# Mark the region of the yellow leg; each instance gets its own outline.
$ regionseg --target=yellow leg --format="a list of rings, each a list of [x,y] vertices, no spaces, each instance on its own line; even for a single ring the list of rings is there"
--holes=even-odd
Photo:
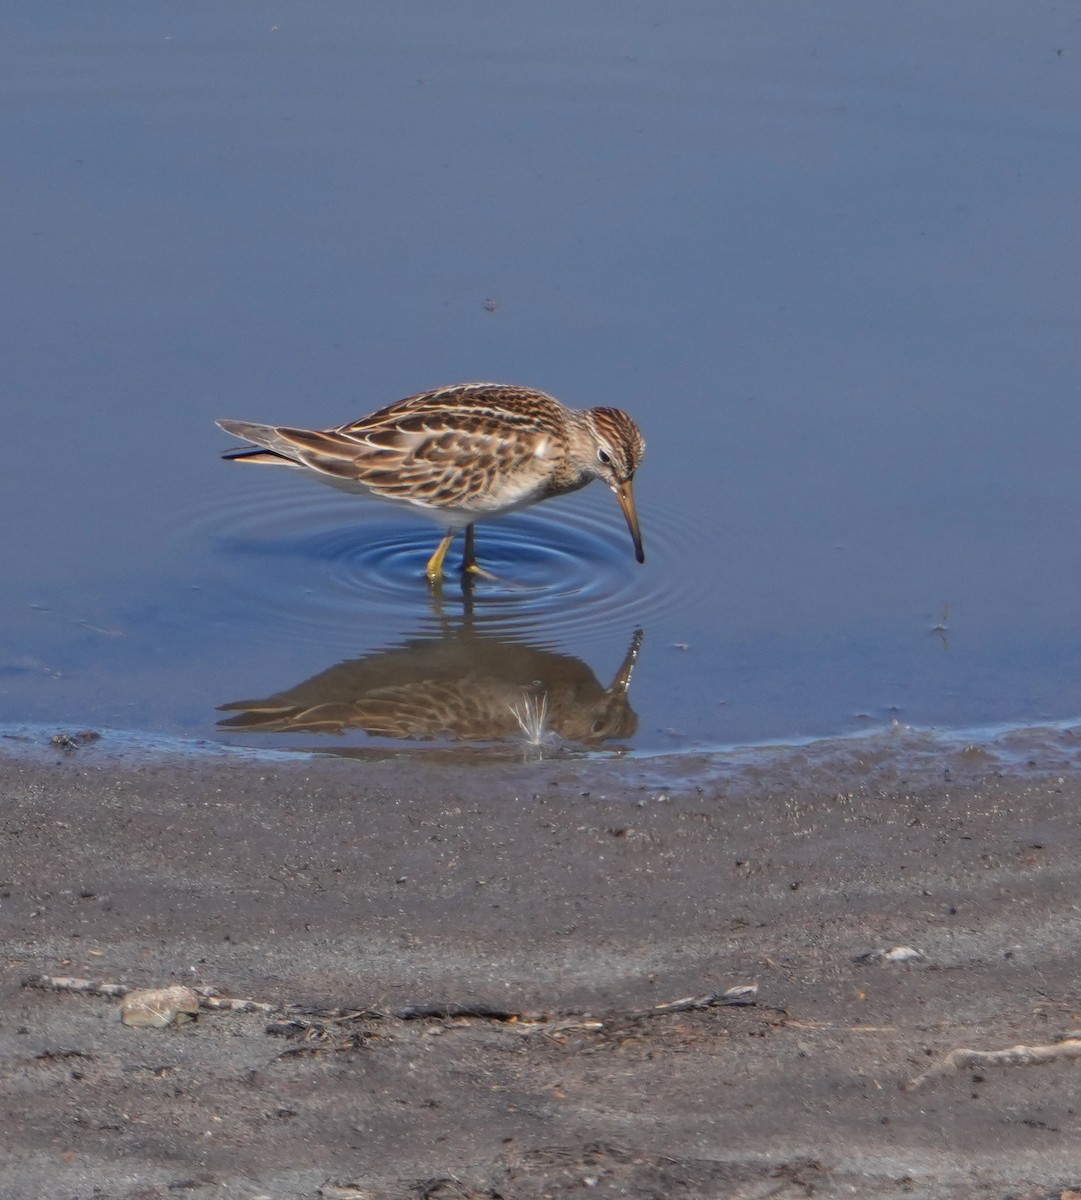
[[[475,548],[474,526],[471,524],[466,527],[465,534],[465,545],[462,563],[462,576],[475,575],[491,580],[496,580],[497,577],[480,567],[476,561]]]
[[[427,566],[427,576],[430,584],[439,584],[442,580],[444,561],[455,534],[452,529],[445,534]]]

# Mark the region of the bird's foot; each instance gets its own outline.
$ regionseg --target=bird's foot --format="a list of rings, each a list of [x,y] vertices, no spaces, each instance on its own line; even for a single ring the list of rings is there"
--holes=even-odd
[[[463,579],[472,582],[474,578],[480,578],[491,581],[500,582],[500,578],[496,575],[488,571],[475,562],[463,563],[461,571]]]

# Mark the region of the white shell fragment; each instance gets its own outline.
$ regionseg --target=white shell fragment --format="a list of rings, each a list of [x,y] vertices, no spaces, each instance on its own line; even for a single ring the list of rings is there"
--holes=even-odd
[[[916,949],[908,946],[900,946],[884,951],[882,954],[883,961],[890,962],[900,962],[918,959],[922,959],[924,955]]]
[[[199,1009],[198,995],[190,988],[180,985],[170,987],[133,991],[124,998],[120,1006],[121,1021],[127,1026],[138,1027],[163,1028],[193,1020]]]
[[[872,950],[856,956],[855,961],[860,962],[885,964],[924,960],[926,955],[911,946],[898,946],[890,949]]]

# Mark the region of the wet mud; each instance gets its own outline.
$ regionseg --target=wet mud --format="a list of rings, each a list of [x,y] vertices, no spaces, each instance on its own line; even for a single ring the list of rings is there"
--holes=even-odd
[[[0,1191],[5,1197],[521,1197],[1059,1197],[1081,1188],[1081,1062],[944,1064],[953,1049],[1058,1045],[1081,1027],[1078,963],[1081,775],[992,771],[982,756],[960,770],[881,774],[794,769],[748,783],[709,775],[658,786],[658,763],[557,761],[464,767],[409,759],[276,761],[109,758],[107,740],[0,762],[4,825],[0,864],[3,990]],[[116,998],[28,985],[41,974],[148,987],[180,984],[268,1004],[268,1010],[201,1009],[196,1021],[162,1030],[124,1027]]]

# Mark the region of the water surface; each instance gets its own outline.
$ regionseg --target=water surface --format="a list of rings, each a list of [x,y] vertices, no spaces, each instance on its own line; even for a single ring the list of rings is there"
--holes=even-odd
[[[493,644],[538,696],[576,679],[587,711],[611,686],[642,631],[625,708],[603,745],[656,753],[832,736],[892,723],[952,729],[1069,721],[1081,713],[1081,556],[1077,548],[1081,276],[1075,202],[1081,191],[1081,37],[1069,10],[1047,3],[872,6],[854,3],[509,5],[168,5],[25,6],[10,15],[0,49],[0,124],[6,155],[3,353],[8,454],[0,485],[7,532],[0,612],[0,723],[72,723],[273,745],[284,735],[219,726],[221,704],[277,697],[352,662],[365,678],[397,661],[423,682],[417,648],[460,666],[459,690]],[[439,531],[427,521],[272,472],[268,480],[218,460],[230,443],[211,423],[220,416],[315,426],[337,424],[424,388],[474,378],[536,385],[572,405],[620,404],[641,422],[649,449],[636,484],[648,560],[639,568],[613,497],[598,487],[479,529],[478,551],[502,582],[432,599],[421,574]],[[288,733],[289,745],[385,741],[356,724],[344,732]]]

